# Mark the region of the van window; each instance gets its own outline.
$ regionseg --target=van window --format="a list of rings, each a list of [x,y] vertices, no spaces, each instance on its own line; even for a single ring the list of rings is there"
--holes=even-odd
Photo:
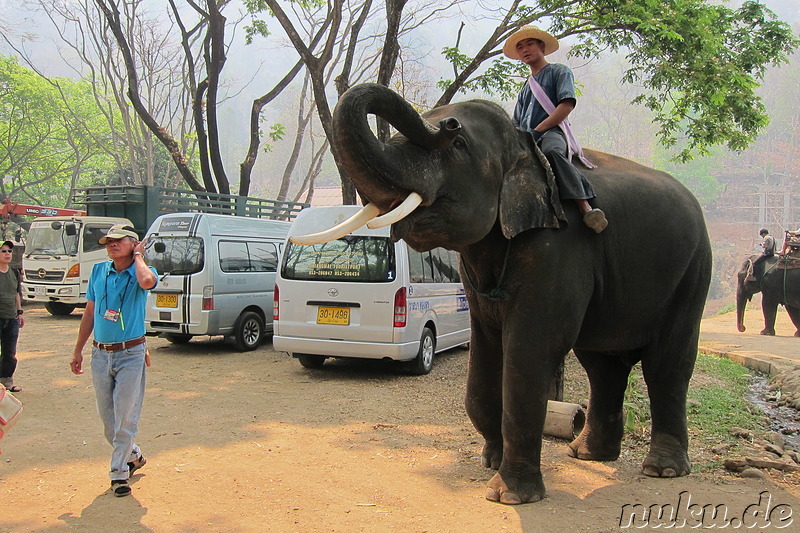
[[[285,279],[298,280],[325,281],[390,282],[396,278],[394,246],[389,237],[354,236],[349,235],[338,240],[316,245],[302,246],[289,243],[284,254],[282,275]]]
[[[219,241],[219,249],[220,267],[223,272],[276,272],[278,255],[276,246],[272,243],[267,242],[263,243],[226,241]]]
[[[145,249],[144,257],[148,265],[155,267],[160,274],[174,274],[187,275],[201,271],[204,266],[204,243],[201,237],[177,236],[173,237],[167,236],[149,236],[146,251]],[[163,253],[156,252],[156,243],[163,243],[165,249]]]
[[[99,239],[106,235],[111,226],[112,225],[101,225],[88,224],[84,226],[83,252],[89,252],[105,248],[98,243]]]
[[[417,252],[408,247],[409,259],[409,267],[410,281],[413,283],[460,283],[460,278],[458,270],[458,254],[454,252],[441,248],[436,248],[428,252]]]

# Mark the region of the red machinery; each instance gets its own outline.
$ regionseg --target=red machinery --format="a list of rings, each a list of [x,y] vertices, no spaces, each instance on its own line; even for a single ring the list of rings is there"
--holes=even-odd
[[[56,216],[86,216],[86,211],[70,209],[62,208],[55,208],[42,206],[21,204],[6,199],[0,202],[0,217],[7,219],[12,215],[47,216],[55,217]]]

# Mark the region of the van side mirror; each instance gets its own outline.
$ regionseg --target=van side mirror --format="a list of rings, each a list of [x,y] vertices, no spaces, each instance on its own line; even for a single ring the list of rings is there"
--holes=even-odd
[[[71,223],[68,223],[64,225],[65,233],[69,236],[73,236],[77,235],[77,228],[75,224]]]
[[[153,247],[156,253],[163,254],[166,250],[166,246],[164,242],[156,242]]]
[[[62,227],[63,226],[61,222],[59,221],[52,221],[50,225],[51,229],[56,230],[60,230]]]

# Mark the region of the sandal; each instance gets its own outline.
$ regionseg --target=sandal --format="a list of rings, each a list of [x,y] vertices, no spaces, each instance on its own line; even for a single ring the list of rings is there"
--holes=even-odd
[[[140,455],[139,458],[132,462],[128,462],[127,465],[129,469],[129,479],[133,475],[135,471],[144,466],[147,462],[144,456]]]
[[[22,392],[23,389],[21,387],[14,385],[6,389],[8,391],[13,393],[17,393]]]
[[[111,488],[113,492],[116,497],[122,497],[127,496],[131,494],[131,488],[129,485],[127,480],[112,480],[111,483]]]

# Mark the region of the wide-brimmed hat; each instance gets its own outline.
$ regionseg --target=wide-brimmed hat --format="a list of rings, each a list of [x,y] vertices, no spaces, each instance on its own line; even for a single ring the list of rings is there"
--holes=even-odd
[[[544,55],[548,55],[559,49],[559,41],[551,34],[532,25],[528,25],[523,27],[511,35],[506,41],[503,47],[503,54],[512,59],[521,59],[516,47],[519,42],[526,39],[536,39],[544,43]]]
[[[100,238],[97,242],[101,245],[105,245],[107,243],[107,239],[120,239],[126,237],[130,237],[138,241],[138,236],[133,227],[123,224],[118,224],[111,227],[106,235]]]

